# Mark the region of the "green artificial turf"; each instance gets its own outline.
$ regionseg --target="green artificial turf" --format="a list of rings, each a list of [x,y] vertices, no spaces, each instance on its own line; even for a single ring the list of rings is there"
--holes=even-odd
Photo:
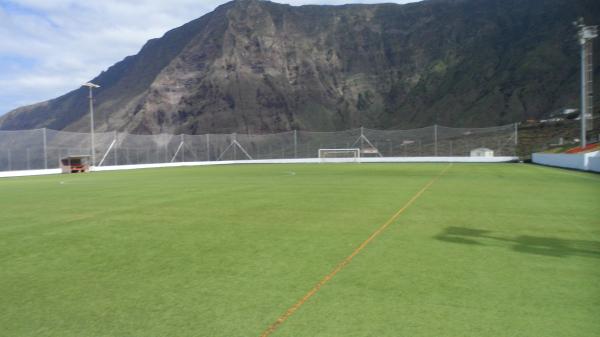
[[[37,177],[0,179],[0,336],[190,336],[257,337],[394,214],[449,164],[325,164],[321,165],[251,165],[178,168]],[[522,164],[454,165],[373,241],[274,332],[272,336],[316,337],[387,336],[478,336],[599,336],[600,330],[600,176]]]

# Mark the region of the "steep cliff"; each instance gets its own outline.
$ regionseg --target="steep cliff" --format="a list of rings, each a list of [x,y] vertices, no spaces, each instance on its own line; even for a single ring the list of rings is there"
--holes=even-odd
[[[579,15],[591,22],[600,17],[600,2],[592,0],[433,0],[404,5],[394,4],[296,7],[257,0],[238,0],[218,7],[215,11],[147,43],[137,55],[126,58],[92,80],[102,86],[96,93],[96,124],[99,130],[126,130],[141,133],[176,132],[265,132],[294,129],[335,130],[361,126],[377,128],[412,128],[435,123],[453,126],[489,126],[535,118],[564,107],[576,107],[578,99],[578,48],[572,23]],[[0,119],[0,129],[21,129],[43,127],[72,130],[88,130],[87,95],[83,88],[50,101],[14,110]]]

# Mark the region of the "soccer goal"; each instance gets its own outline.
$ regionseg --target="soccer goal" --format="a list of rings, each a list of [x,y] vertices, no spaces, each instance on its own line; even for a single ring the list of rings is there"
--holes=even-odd
[[[360,148],[348,148],[346,149],[319,149],[318,156],[321,162],[359,162],[360,156]]]

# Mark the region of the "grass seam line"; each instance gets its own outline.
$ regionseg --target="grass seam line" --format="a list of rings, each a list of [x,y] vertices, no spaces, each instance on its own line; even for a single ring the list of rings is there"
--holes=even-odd
[[[422,188],[391,217],[365,240],[348,256],[341,262],[328,274],[322,279],[298,301],[287,310],[259,336],[262,337],[268,337],[282,324],[290,317],[307,301],[313,296],[327,283],[337,274],[351,262],[353,258],[361,252],[364,248],[384,231],[388,227],[398,219],[403,212],[407,209],[427,190],[442,176],[453,166],[451,162],[444,170],[432,179]]]

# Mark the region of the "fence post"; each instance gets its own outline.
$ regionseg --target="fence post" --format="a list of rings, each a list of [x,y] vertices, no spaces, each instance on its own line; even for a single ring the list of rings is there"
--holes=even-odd
[[[518,149],[518,123],[515,123],[515,144],[514,155],[517,156],[519,152]]]
[[[361,152],[364,147],[363,144],[364,146],[364,128],[362,125],[360,128],[360,146]]]
[[[210,138],[208,132],[206,135],[206,139],[207,155],[207,161],[210,161]]]
[[[48,168],[47,159],[47,141],[46,128],[43,128],[43,144],[44,162],[44,169],[46,169]]]
[[[294,135],[293,133],[294,141],[294,158],[297,158],[297,130],[294,130]]]
[[[436,123],[434,126],[434,155],[437,156],[438,156],[438,127]]]
[[[169,161],[169,142],[165,142],[164,147],[165,154],[165,158],[164,163],[168,163]]]
[[[185,162],[185,144],[184,140],[185,142],[184,134],[181,134],[182,154],[182,162]]]
[[[237,160],[237,155],[236,146],[233,146],[233,159],[234,161]],[[232,134],[233,140],[234,143],[237,142],[237,133],[234,133]]]
[[[114,148],[114,163],[116,167],[118,164],[118,135],[117,131],[114,131],[114,139],[115,143]]]

